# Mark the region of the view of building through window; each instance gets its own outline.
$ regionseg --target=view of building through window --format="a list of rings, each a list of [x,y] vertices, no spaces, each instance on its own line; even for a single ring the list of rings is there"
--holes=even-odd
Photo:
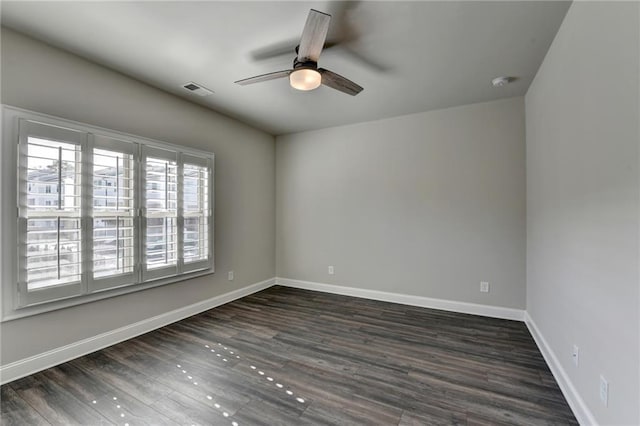
[[[177,213],[178,204],[177,193],[177,163],[173,161],[155,158],[146,158],[146,190],[145,194],[147,214],[145,249],[147,268],[152,269],[177,264]]]
[[[26,270],[29,290],[71,282],[80,280],[82,256],[80,219],[81,181],[80,149],[77,145],[38,138],[28,137],[26,168],[27,191]]]
[[[115,134],[92,133],[84,125],[56,120],[54,125],[21,117],[18,127],[18,212],[17,227],[18,252],[16,260],[18,285],[15,301],[19,307],[75,297],[112,289],[144,284],[144,288],[170,282],[183,275],[212,269],[212,155],[178,146]]]
[[[133,155],[110,150],[94,149],[93,154],[93,262],[93,269],[94,277],[103,277],[133,272],[135,264],[135,245],[133,220],[135,215],[134,196],[135,181]]]
[[[207,194],[209,193],[208,171],[206,167],[190,164],[184,164],[183,193],[184,225],[184,259],[186,263],[208,259],[208,214],[209,206]]]
[[[28,278],[31,289],[58,284],[67,280],[80,280],[81,244],[79,219],[68,218],[68,214],[80,216],[79,202],[81,195],[79,153],[79,146],[29,137],[27,202],[31,218],[37,212],[46,217],[29,219]],[[133,155],[101,149],[93,149],[92,205],[93,212],[93,271],[95,278],[132,272],[134,267],[134,201],[135,181]],[[146,204],[148,215],[145,245],[147,264],[150,269],[177,263],[177,163],[149,157],[146,162]],[[208,255],[208,168],[185,163],[183,172],[184,244],[184,258],[186,263],[205,259]]]

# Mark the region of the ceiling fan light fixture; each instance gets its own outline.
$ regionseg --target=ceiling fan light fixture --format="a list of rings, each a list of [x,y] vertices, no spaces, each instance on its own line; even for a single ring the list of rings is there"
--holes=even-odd
[[[293,62],[293,69],[283,70],[260,75],[236,81],[235,83],[243,86],[283,78],[289,76],[290,86],[297,90],[306,91],[314,90],[321,85],[334,89],[352,96],[356,95],[362,91],[362,87],[342,76],[329,70],[317,67],[319,57],[325,45],[331,15],[311,9],[308,16],[299,44],[295,50],[296,56]]]
[[[307,91],[315,89],[320,86],[322,81],[322,77],[320,73],[316,70],[311,68],[301,68],[295,70],[289,75],[290,83],[291,87],[303,91]]]

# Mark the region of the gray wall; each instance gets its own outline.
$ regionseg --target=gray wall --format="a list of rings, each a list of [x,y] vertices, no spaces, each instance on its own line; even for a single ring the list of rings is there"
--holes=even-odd
[[[216,154],[215,189],[215,258],[217,274],[67,309],[2,323],[1,360],[5,364],[204,300],[241,287],[274,277],[275,159],[274,138],[270,135],[77,57],[8,30],[2,30],[2,102],[11,105],[159,140],[212,151]],[[235,281],[227,282],[226,271],[234,269]]]
[[[523,97],[509,99],[411,115],[371,122],[276,137],[277,237],[276,258],[279,277],[428,297],[522,309],[525,305],[525,134]],[[491,293],[479,293],[479,282],[490,281]],[[335,275],[327,275],[328,264],[335,266]]]
[[[639,284],[639,123],[639,29],[640,3],[574,2],[526,97],[527,149],[527,309],[581,397],[600,424],[640,425]],[[599,374],[605,375],[610,384],[609,406],[605,407],[599,400]],[[571,360],[572,344],[580,346],[579,368],[573,365]]]

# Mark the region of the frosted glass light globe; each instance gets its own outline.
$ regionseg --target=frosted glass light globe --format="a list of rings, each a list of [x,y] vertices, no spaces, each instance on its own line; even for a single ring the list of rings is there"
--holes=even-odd
[[[298,90],[306,91],[315,89],[320,86],[321,82],[321,74],[317,70],[313,69],[306,68],[302,68],[293,71],[289,77],[290,81],[290,85],[294,88]]]

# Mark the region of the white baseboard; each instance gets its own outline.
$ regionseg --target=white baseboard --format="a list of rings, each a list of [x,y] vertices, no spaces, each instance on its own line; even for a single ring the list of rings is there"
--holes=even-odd
[[[9,382],[32,374],[115,344],[162,327],[188,317],[227,303],[273,286],[276,278],[273,278],[236,290],[181,308],[110,331],[57,348],[46,352],[5,365],[0,366],[0,384],[4,384]]]
[[[495,318],[524,321],[524,310],[463,302],[394,293],[342,286],[277,277],[276,280],[277,285],[343,295],[369,299],[448,311],[471,314]]]
[[[4,384],[129,339],[165,326],[188,317],[277,285],[356,297],[448,311],[512,320],[524,321],[535,341],[580,425],[597,425],[596,420],[578,393],[552,350],[527,312],[523,310],[401,294],[283,278],[273,278],[181,308],[129,325],[27,358],[5,365],[0,366],[0,384]]]
[[[524,319],[526,325],[534,339],[561,390],[580,425],[586,426],[597,425],[597,421],[572,383],[568,375],[560,363],[554,352],[551,348],[533,320],[526,311]]]
[[[552,350],[527,312],[523,310],[424,297],[401,294],[306,281],[278,277],[274,280],[276,285],[370,299],[421,307],[471,314],[504,319],[524,321],[529,331],[542,354],[571,409],[579,423],[585,426],[597,425],[596,420],[578,393]]]

